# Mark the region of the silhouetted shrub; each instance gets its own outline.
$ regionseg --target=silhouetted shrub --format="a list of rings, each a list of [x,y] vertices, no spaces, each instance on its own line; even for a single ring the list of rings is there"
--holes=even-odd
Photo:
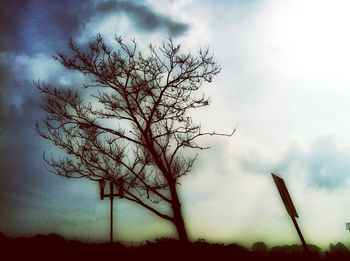
[[[257,242],[253,244],[251,248],[252,251],[261,252],[266,252],[268,249],[267,245],[263,242]]]
[[[43,242],[47,243],[51,243],[60,244],[66,241],[66,239],[62,236],[55,234],[51,233],[53,234],[44,235],[40,234],[34,236],[33,239],[35,241]]]
[[[329,252],[332,253],[342,253],[347,252],[349,251],[345,245],[340,242],[336,243],[335,245],[331,243],[329,247]]]
[[[350,260],[350,253],[346,246],[343,244],[339,242],[335,244],[330,244],[329,248],[329,252],[327,254],[327,258],[330,260],[335,260],[339,261],[346,260]]]

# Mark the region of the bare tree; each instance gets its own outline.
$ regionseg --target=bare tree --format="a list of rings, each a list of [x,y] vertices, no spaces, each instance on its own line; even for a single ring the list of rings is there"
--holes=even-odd
[[[150,46],[147,56],[139,52],[135,40],[126,45],[120,37],[116,37],[116,46],[115,50],[107,46],[101,36],[97,35],[83,52],[71,39],[69,43],[70,55],[59,53],[55,58],[65,67],[71,70],[78,71],[89,77],[89,82],[77,90],[60,88],[46,83],[35,83],[43,94],[42,106],[48,115],[42,124],[36,124],[39,135],[53,143],[65,153],[58,156],[44,157],[52,172],[70,178],[87,178],[93,180],[104,179],[109,180],[118,186],[121,197],[136,203],[175,225],[180,241],[188,242],[188,238],[177,188],[179,178],[190,173],[197,154],[184,153],[187,149],[200,150],[208,148],[197,144],[197,138],[207,135],[222,135],[229,136],[233,134],[221,134],[213,132],[201,132],[200,126],[194,123],[189,114],[190,110],[209,105],[209,98],[195,93],[204,82],[211,82],[212,78],[220,72],[220,68],[207,50],[200,49],[197,55],[180,52],[180,45],[175,45],[171,39],[167,40],[158,48]],[[170,208],[164,210],[164,203]]]

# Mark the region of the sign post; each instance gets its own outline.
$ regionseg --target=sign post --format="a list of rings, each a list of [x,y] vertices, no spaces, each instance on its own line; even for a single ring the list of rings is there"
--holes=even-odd
[[[302,243],[304,249],[306,253],[310,253],[308,248],[301,231],[296,220],[297,217],[298,219],[298,215],[291,198],[284,181],[283,179],[272,173],[271,173],[277,188],[284,204],[286,209],[292,220],[296,230]]]

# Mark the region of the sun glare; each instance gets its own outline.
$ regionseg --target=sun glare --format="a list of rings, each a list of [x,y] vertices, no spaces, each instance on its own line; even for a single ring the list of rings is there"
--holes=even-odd
[[[350,68],[350,36],[348,26],[350,23],[350,16],[348,15],[350,8],[350,2],[346,1],[314,1],[289,1],[287,5],[286,2],[274,2],[264,14],[265,22],[258,25],[263,27],[260,36],[265,44],[269,55],[273,54],[281,59],[282,64],[288,64],[291,70],[295,70],[298,74],[302,74],[306,77],[313,77],[316,75],[326,80],[330,80],[336,83],[350,82],[348,75],[348,68]]]

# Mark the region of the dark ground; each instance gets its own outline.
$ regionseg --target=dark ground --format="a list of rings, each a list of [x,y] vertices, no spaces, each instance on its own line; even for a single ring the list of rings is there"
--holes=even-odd
[[[109,244],[85,243],[73,240],[67,240],[60,236],[55,234],[43,235],[39,235],[32,237],[21,237],[15,238],[7,237],[0,233],[0,260],[109,260],[141,260],[213,260],[217,261],[222,260],[280,260],[284,261],[293,260],[350,260],[350,252],[342,243],[331,244],[328,251],[321,251],[317,246],[309,246],[313,255],[309,256],[304,254],[301,247],[297,245],[268,248],[263,242],[259,242],[253,245],[251,250],[237,244],[220,244],[208,243],[202,240],[197,241],[189,244],[183,244],[176,240],[163,238],[153,241],[148,241],[141,245],[137,246],[127,246],[117,243]]]

